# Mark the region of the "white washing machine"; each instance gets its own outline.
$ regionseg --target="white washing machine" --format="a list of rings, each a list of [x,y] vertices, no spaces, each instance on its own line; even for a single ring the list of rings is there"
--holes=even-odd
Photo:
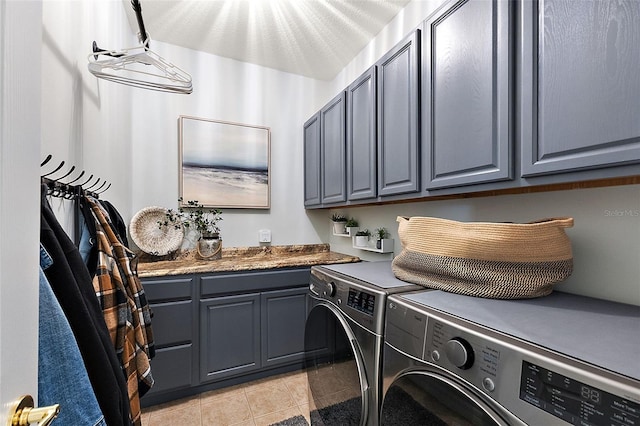
[[[529,425],[536,426],[559,425],[640,425],[640,307],[558,292],[542,298],[522,300],[500,300],[469,297],[438,291],[393,295],[388,298],[384,355],[381,425]]]
[[[396,279],[392,272],[390,261],[378,262],[366,262],[312,267],[309,294],[309,311],[305,333],[306,368],[309,385],[309,397],[312,425],[340,426],[353,425],[378,426],[381,389],[381,356],[383,345],[385,308],[388,295],[417,290],[425,288]]]

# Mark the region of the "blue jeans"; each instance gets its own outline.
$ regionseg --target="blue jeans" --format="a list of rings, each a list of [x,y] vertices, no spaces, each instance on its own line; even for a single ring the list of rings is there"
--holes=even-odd
[[[86,426],[93,425],[106,426],[106,422],[98,404],[74,336],[66,317],[63,312],[44,273],[46,269],[54,262],[41,244],[40,252],[39,297],[39,342],[38,365],[38,405],[42,407],[60,403],[60,413],[53,423],[66,426]]]

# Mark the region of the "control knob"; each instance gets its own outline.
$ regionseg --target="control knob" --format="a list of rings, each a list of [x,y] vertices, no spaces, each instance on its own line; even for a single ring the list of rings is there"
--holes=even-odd
[[[326,284],[325,289],[323,293],[324,293],[325,296],[332,297],[335,295],[336,291],[336,286],[334,282],[332,281],[327,283]]]
[[[445,353],[448,360],[457,367],[463,370],[469,369],[474,364],[474,351],[470,344],[465,340],[458,337],[454,337],[447,342],[445,346]]]

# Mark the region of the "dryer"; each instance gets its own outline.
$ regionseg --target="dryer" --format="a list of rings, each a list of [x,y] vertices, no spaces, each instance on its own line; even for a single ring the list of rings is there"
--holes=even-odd
[[[312,425],[362,425],[377,426],[380,405],[381,385],[381,373],[385,310],[388,295],[418,290],[424,288],[396,279],[392,272],[390,261],[318,266],[312,267],[309,291],[309,311],[305,332],[305,365],[309,386],[309,399]]]
[[[640,307],[558,292],[542,298],[522,300],[501,300],[477,298],[438,291],[392,295],[388,298],[384,351],[382,425],[545,425],[640,425]]]

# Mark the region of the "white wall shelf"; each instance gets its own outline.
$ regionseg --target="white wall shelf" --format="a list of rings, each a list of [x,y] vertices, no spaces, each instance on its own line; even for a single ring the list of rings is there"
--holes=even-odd
[[[332,231],[332,234],[335,236],[348,237],[354,237],[360,228],[358,227],[350,227],[346,228],[347,232],[345,233],[337,233]]]
[[[356,249],[380,253],[393,253],[394,249],[394,239],[385,239],[381,240],[382,242],[380,249],[376,248],[376,240],[370,240],[367,246],[357,246],[355,243],[355,237],[352,240],[352,247]]]

